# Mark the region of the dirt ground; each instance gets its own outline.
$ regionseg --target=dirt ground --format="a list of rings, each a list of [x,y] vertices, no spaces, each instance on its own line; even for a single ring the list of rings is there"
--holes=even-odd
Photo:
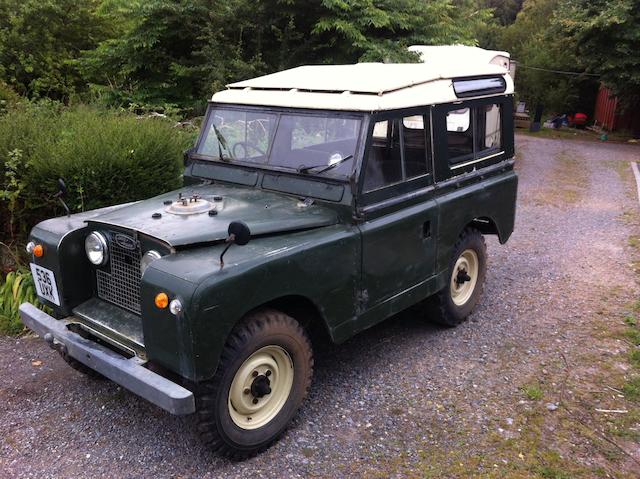
[[[639,146],[517,137],[517,169],[520,179],[516,229],[506,246],[488,237],[489,265],[484,297],[468,322],[455,329],[437,328],[411,313],[401,314],[339,346],[327,346],[316,352],[316,373],[309,399],[283,438],[265,453],[244,462],[228,462],[204,449],[196,436],[193,417],[173,417],[109,382],[91,381],[67,367],[42,341],[32,337],[0,339],[0,477],[243,477],[394,477],[625,478],[640,477],[640,380],[635,391],[632,381],[640,375],[637,324],[640,320],[640,207],[629,161],[640,160]]]

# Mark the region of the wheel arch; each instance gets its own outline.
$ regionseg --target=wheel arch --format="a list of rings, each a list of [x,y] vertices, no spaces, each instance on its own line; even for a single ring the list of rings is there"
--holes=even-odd
[[[298,321],[307,331],[313,344],[320,342],[333,342],[333,337],[323,314],[321,310],[312,300],[305,296],[297,294],[289,294],[272,299],[257,306],[248,311],[243,317],[257,310],[264,309],[275,309],[284,313]]]
[[[494,235],[498,236],[500,243],[503,244],[508,240],[508,236],[503,232],[496,221],[492,217],[488,216],[477,216],[470,221],[464,226],[463,231],[467,228],[473,228],[479,231],[484,235]]]

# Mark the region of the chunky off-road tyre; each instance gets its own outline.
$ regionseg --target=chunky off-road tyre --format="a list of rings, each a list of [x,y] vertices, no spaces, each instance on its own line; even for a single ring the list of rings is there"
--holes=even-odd
[[[60,351],[60,355],[67,364],[75,370],[79,372],[92,379],[100,380],[105,379],[103,375],[80,362],[75,359],[64,352]]]
[[[283,313],[272,309],[266,309],[252,313],[234,328],[225,345],[217,371],[213,379],[198,385],[196,399],[199,432],[204,443],[215,451],[233,459],[242,459],[253,455],[265,449],[282,434],[296,413],[307,394],[311,381],[313,369],[313,358],[311,344],[306,333],[297,321]]]
[[[454,252],[450,262],[447,286],[426,302],[426,313],[429,320],[444,326],[453,327],[465,321],[477,303],[482,294],[486,273],[487,254],[485,241],[481,233],[473,228],[466,228],[458,239],[454,247]]]

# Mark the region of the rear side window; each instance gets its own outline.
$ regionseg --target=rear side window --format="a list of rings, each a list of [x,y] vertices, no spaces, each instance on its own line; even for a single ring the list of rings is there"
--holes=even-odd
[[[501,104],[495,103],[448,111],[446,116],[447,132],[447,150],[449,162],[455,164],[464,162],[502,151],[502,117]]]
[[[446,120],[447,126],[447,142],[448,156],[451,161],[461,161],[470,157],[473,153],[473,139],[472,116],[472,112],[470,108],[464,108],[462,109],[454,110],[447,112]]]
[[[477,147],[479,154],[485,150],[499,151],[501,148],[501,104],[491,104],[478,107],[477,113]]]

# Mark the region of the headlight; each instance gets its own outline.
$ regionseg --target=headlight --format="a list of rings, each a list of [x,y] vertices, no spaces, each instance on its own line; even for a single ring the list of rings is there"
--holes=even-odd
[[[141,276],[150,264],[154,261],[161,258],[160,253],[154,250],[150,250],[145,253],[141,259],[140,264]]]
[[[106,239],[102,233],[94,231],[87,236],[85,240],[85,249],[87,256],[91,263],[98,266],[106,264],[108,259],[108,251]]]

